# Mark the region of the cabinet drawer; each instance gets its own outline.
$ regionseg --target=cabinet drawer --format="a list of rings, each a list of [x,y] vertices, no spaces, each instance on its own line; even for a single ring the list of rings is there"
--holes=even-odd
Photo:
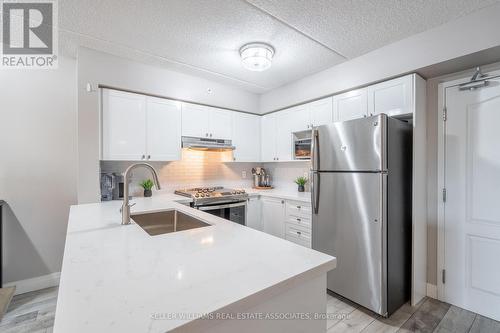
[[[311,218],[309,217],[297,216],[291,215],[287,215],[287,219],[286,222],[297,226],[305,228],[309,230],[311,229]]]
[[[287,233],[285,237],[285,239],[292,242],[305,247],[309,248],[313,247],[311,245],[311,241],[310,237],[309,239],[301,235],[299,235],[291,233]]]
[[[311,243],[311,231],[306,228],[298,227],[294,225],[287,223],[286,225],[285,238],[288,239],[289,237],[293,237],[300,240],[304,242]]]
[[[286,212],[287,216],[296,216],[300,217],[311,218],[312,212],[310,204],[306,203],[290,201],[286,201]]]

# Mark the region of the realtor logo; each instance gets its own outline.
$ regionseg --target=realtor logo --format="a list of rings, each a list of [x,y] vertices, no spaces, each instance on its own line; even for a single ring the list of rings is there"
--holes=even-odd
[[[33,68],[41,69],[53,68],[57,68],[57,4],[56,0],[51,0],[39,1],[35,0],[27,1],[22,1],[4,0],[2,4],[2,55],[1,68],[22,68],[26,69]]]

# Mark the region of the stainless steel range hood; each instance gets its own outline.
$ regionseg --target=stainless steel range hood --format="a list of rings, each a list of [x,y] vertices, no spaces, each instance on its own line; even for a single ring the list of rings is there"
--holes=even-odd
[[[182,148],[187,148],[192,150],[213,151],[230,151],[235,149],[236,147],[232,145],[232,140],[216,139],[204,138],[190,137],[182,136]]]

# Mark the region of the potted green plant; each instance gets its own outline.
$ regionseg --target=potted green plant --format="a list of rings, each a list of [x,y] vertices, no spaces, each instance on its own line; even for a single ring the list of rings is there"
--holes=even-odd
[[[153,181],[150,179],[149,179],[142,181],[140,184],[141,188],[142,186],[144,190],[144,197],[151,197],[152,195],[152,190],[151,190],[154,185]]]
[[[301,177],[296,178],[294,182],[298,185],[298,191],[300,192],[304,192],[305,190],[305,185],[308,181],[309,180],[305,177],[301,176]]]

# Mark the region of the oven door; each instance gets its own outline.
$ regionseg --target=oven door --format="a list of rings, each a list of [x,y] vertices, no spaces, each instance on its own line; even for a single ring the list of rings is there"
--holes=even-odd
[[[218,204],[214,205],[198,206],[198,209],[219,217],[223,218],[242,225],[246,225],[246,201],[241,202],[226,204]]]

